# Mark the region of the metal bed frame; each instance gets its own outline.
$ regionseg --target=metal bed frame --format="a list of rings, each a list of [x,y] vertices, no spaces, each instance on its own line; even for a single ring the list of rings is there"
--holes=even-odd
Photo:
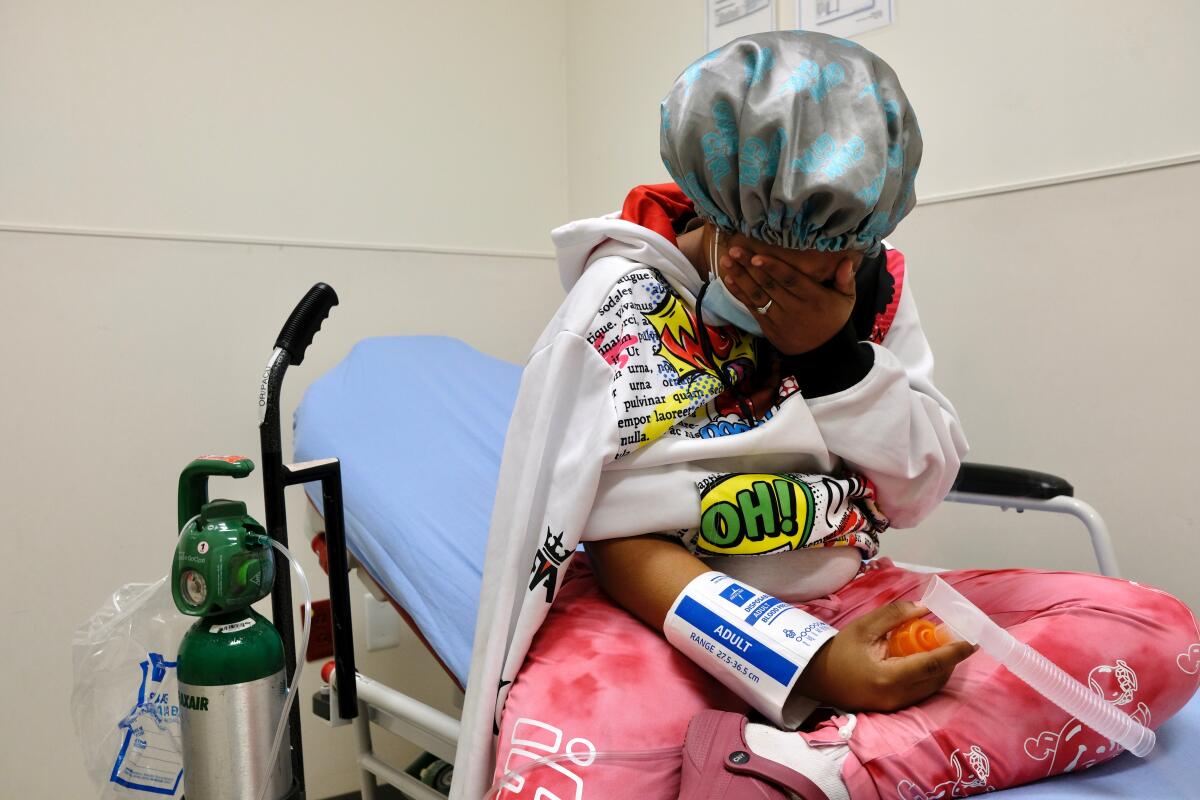
[[[328,550],[328,581],[334,633],[334,660],[322,673],[328,685],[313,697],[313,711],[334,727],[354,725],[363,800],[377,800],[380,781],[390,784],[415,800],[440,800],[444,795],[415,777],[381,759],[374,750],[372,725],[414,744],[446,762],[454,763],[460,732],[459,720],[355,670],[349,584],[351,560],[345,541],[339,461],[336,457],[298,464],[282,464],[279,431],[279,392],[287,366],[301,364],[306,348],[338,298],[329,286],[317,283],[291,314],[265,371],[260,396],[264,486],[267,499],[267,526],[272,536],[287,544],[283,488],[314,481],[322,482],[326,543]],[[1058,476],[1022,469],[965,462],[946,501],[1024,511],[1029,510],[1075,516],[1087,529],[1101,574],[1119,578],[1119,570],[1106,525],[1093,507],[1075,498],[1072,485]],[[302,747],[298,706],[293,706],[291,723],[293,774],[299,776],[299,787],[288,796],[304,800]],[[273,597],[273,617],[281,630],[291,631],[290,579],[278,581]],[[292,635],[284,635],[289,682],[294,671],[295,645]]]

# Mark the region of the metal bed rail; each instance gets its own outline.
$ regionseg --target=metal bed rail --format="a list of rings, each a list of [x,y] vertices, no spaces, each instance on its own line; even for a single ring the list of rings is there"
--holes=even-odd
[[[411,775],[385,762],[375,753],[371,725],[376,725],[447,762],[453,761],[460,730],[459,720],[382,683],[360,673],[356,673],[357,714],[351,721],[338,714],[336,668],[322,674],[330,686],[326,698],[314,698],[314,711],[335,727],[353,724],[355,729],[358,767],[359,765],[362,800],[377,800],[379,779],[389,783],[415,800],[441,800],[445,796]]]
[[[1108,529],[1100,515],[1092,506],[1074,497],[1074,487],[1064,479],[1054,475],[1025,469],[974,463],[964,463],[950,492],[945,499],[949,502],[996,507],[1002,510],[1014,509],[1019,513],[1029,510],[1070,515],[1078,519],[1088,532],[1101,574],[1110,577],[1120,577],[1119,567]]]
[[[1062,496],[1046,500],[1004,497],[964,492],[951,492],[945,500],[949,502],[997,507],[1003,510],[1015,509],[1019,513],[1028,510],[1071,515],[1079,519],[1086,528],[1098,563],[1100,574],[1111,577],[1120,577],[1119,567],[1106,524],[1095,509],[1088,504],[1075,498]]]

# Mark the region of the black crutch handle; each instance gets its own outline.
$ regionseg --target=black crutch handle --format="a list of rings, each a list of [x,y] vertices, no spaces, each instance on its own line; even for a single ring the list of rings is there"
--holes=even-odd
[[[291,366],[302,364],[306,350],[332,309],[339,301],[335,289],[323,282],[314,285],[297,304],[285,323],[274,345],[288,352]]]

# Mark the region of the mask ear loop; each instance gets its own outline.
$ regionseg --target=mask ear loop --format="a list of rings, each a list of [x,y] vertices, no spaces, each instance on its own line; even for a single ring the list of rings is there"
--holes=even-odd
[[[710,280],[720,280],[719,267],[719,242],[720,228],[714,228],[714,233],[711,244],[709,256]]]
[[[743,416],[750,428],[755,428],[758,424],[751,405],[738,389],[723,366],[718,365],[714,352],[708,327],[703,319],[703,300],[713,280],[720,280],[719,269],[719,240],[720,228],[714,226],[714,233],[709,255],[710,278],[702,286],[696,300],[698,335],[704,356],[717,373],[724,389],[734,397]]]

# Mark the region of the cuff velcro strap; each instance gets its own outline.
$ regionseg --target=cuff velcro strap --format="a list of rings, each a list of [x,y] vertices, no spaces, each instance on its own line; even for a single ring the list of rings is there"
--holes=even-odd
[[[827,640],[836,634],[836,629],[813,616],[770,595],[758,591],[719,572],[708,572],[692,580],[676,599],[666,617],[664,629],[667,640],[701,667],[778,726],[787,729],[796,728],[815,707],[815,702],[792,696],[794,687],[807,664]]]

